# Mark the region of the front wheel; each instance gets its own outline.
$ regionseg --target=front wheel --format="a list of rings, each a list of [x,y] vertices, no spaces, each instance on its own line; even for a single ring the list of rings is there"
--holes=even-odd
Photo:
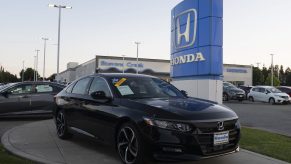
[[[142,142],[141,137],[138,132],[134,125],[133,125],[129,123],[125,123],[127,124],[123,124],[119,130],[118,130],[116,142],[116,147],[119,155],[123,162],[123,163],[128,164],[139,164],[144,163],[146,159],[145,159],[144,155],[145,153]]]
[[[254,102],[254,99],[251,95],[249,98],[249,101]]]
[[[61,110],[57,113],[56,120],[56,128],[58,137],[62,139],[68,139],[72,137],[72,134],[68,132],[68,129],[66,121],[67,121],[65,115],[64,111],[62,110]]]
[[[274,105],[275,103],[275,99],[274,98],[270,98],[269,101],[270,104]]]

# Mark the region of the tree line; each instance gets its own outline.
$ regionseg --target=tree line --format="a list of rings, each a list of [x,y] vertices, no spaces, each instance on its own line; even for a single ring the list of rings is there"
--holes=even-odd
[[[7,71],[1,66],[0,67],[0,83],[7,83],[18,82],[22,81],[22,75],[24,79],[24,81],[33,81],[34,79],[34,72],[35,70],[31,68],[27,68],[24,70],[22,69],[19,74],[19,77],[21,78],[17,78],[17,75],[14,75]],[[55,74],[54,74],[49,77],[44,80],[46,80],[53,81],[55,76]],[[38,78],[38,80],[43,80],[42,77],[41,78],[39,74],[36,70],[36,74]]]
[[[285,86],[291,86],[291,70],[288,66],[285,70],[283,66],[275,65],[273,69],[273,82],[274,86],[280,86],[278,85]],[[271,67],[267,68],[268,67],[263,66],[263,68],[253,67],[253,85],[271,85],[271,78],[272,80],[271,73]]]

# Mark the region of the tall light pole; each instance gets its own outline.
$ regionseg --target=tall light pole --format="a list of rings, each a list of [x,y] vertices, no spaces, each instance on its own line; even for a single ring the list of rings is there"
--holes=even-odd
[[[22,82],[24,82],[24,60],[22,64],[23,64],[23,67],[22,78]]]
[[[36,81],[36,56],[34,56],[34,77],[33,81]]]
[[[135,43],[137,46],[137,53],[136,66],[137,66],[136,69],[136,73],[138,74],[139,67],[138,63],[139,65],[139,44],[142,44],[139,42],[135,42]]]
[[[57,5],[53,4],[49,4],[48,6],[50,7],[54,7],[59,9],[58,25],[58,42],[57,57],[57,77],[59,74],[59,64],[60,48],[60,36],[61,20],[61,9],[72,9],[72,7],[68,6]]]
[[[34,50],[37,52],[36,59],[36,69],[35,67],[36,75],[36,81],[38,81],[38,75],[37,77],[38,67],[38,54],[40,50],[36,49],[38,50]]]
[[[273,67],[273,58],[274,54],[270,54],[271,56],[271,86],[273,86],[273,75],[274,73],[273,70],[274,72]]]
[[[46,41],[50,39],[46,38],[43,37],[42,40],[44,40],[44,57],[43,70],[43,81],[45,81],[45,65],[46,61],[45,63],[46,57]]]
[[[125,63],[125,55],[122,55],[123,63],[123,73],[124,75]]]

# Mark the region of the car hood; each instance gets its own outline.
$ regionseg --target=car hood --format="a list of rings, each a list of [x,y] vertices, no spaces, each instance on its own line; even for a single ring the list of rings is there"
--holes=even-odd
[[[138,110],[142,110],[148,113],[151,117],[156,118],[162,119],[185,120],[207,120],[228,119],[237,118],[236,113],[232,111],[232,110],[225,106],[220,105],[204,100],[192,98],[173,98],[167,99],[154,98],[150,99],[140,99],[129,100],[123,104],[132,105]]]
[[[274,93],[274,95],[279,96],[290,96],[288,94],[284,93]]]
[[[237,93],[244,93],[245,91],[241,89],[237,88],[235,89],[231,89],[229,90]]]

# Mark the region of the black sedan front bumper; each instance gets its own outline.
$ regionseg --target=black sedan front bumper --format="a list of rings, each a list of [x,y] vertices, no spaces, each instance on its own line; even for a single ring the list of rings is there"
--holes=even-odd
[[[195,123],[193,131],[189,132],[180,132],[163,129],[156,127],[147,128],[145,135],[147,142],[148,147],[153,154],[153,157],[158,160],[174,161],[179,160],[198,160],[208,158],[215,157],[237,152],[239,151],[240,128],[237,124],[237,120],[230,120],[224,122],[225,127],[223,131],[228,132],[229,136],[229,142],[224,144],[218,145],[214,145],[214,133],[221,132],[217,130],[217,122],[211,122]]]

